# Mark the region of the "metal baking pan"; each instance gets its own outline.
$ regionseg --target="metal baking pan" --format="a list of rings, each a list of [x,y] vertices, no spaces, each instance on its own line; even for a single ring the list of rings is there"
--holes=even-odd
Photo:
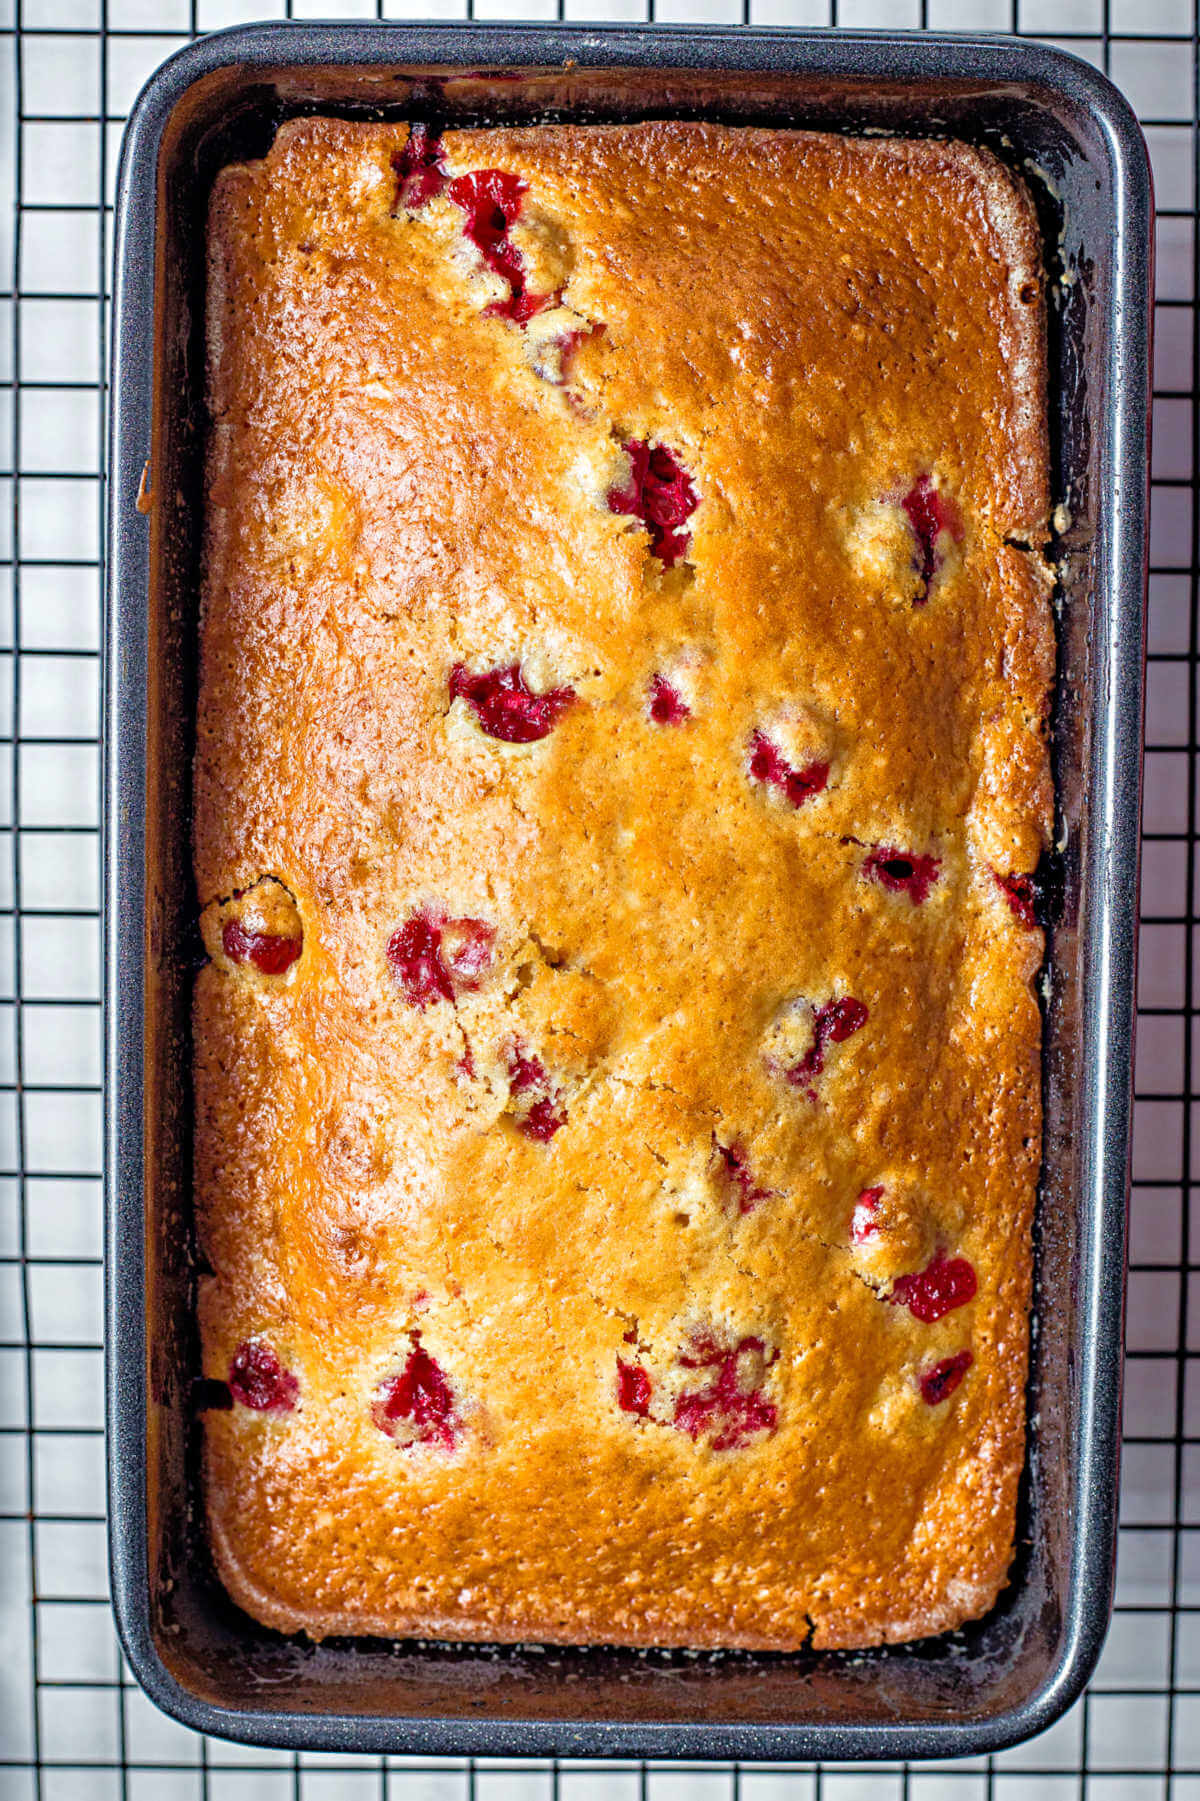
[[[106,680],[106,869],[108,1400],[112,1592],[132,1671],[162,1709],[202,1732],[286,1747],[379,1752],[771,1759],[921,1758],[991,1751],[1044,1728],[1075,1698],[1095,1664],[1108,1622],[1114,1576],[1140,792],[1149,376],[1151,186],[1144,140],[1124,99],[1088,65],[1039,44],[957,37],[777,31],[348,25],[244,28],[197,42],[164,64],[136,102],[125,138],[117,199]],[[988,145],[1028,178],[1040,212],[1051,278],[1051,426],[1055,496],[1070,515],[1057,546],[1062,612],[1054,742],[1060,845],[1048,868],[1044,1171],[1039,1208],[1028,1458],[1012,1584],[986,1620],[941,1639],[862,1654],[687,1654],[281,1638],[239,1613],[215,1579],[204,1540],[191,1383],[198,1370],[190,1209],[189,998],[198,949],[188,843],[201,498],[205,201],[217,167],[264,152],[283,117],[313,110],[467,123],[684,117],[963,138]],[[135,504],[148,461],[150,506]]]

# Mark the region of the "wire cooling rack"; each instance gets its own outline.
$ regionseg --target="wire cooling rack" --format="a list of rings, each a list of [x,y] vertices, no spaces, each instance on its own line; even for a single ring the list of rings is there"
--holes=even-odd
[[[194,33],[286,11],[260,0],[0,0],[0,600],[0,1801],[710,1801],[1151,1801],[1200,1801],[1200,1218],[1189,1220],[1200,1193],[1200,830],[1197,808],[1197,528],[1200,523],[1200,336],[1194,206],[1200,155],[1200,0],[1077,0],[473,0],[474,16],[644,21],[715,22],[1008,30],[1058,41],[1104,68],[1130,96],[1148,131],[1160,201],[1144,885],[1123,1500],[1116,1621],[1090,1693],[1048,1734],[996,1758],[913,1766],[754,1767],[293,1757],[206,1741],[159,1716],[131,1681],[116,1644],[107,1598],[102,1460],[98,731],[105,324],[112,186],[122,120],[146,74]],[[379,0],[293,0],[295,16],[377,17]],[[471,0],[382,1],[382,16],[462,17]]]

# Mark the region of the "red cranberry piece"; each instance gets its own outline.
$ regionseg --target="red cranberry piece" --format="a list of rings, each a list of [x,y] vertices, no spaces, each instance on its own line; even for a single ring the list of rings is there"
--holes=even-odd
[[[939,1249],[924,1270],[899,1277],[894,1282],[888,1298],[892,1304],[907,1306],[913,1317],[922,1323],[933,1323],[972,1300],[977,1292],[978,1280],[972,1264],[964,1258],[947,1258],[944,1252]]]
[[[880,1230],[877,1216],[879,1203],[885,1191],[883,1184],[863,1189],[860,1193],[853,1212],[850,1229],[851,1243],[861,1245]]]
[[[837,1000],[826,1003],[816,1011],[816,1022],[819,1031],[823,1030],[830,1042],[841,1043],[858,1031],[868,1018],[868,1009],[853,997],[843,997]]]
[[[936,1406],[948,1399],[961,1383],[963,1377],[974,1361],[972,1351],[965,1349],[940,1361],[920,1377],[921,1396],[928,1405]]]
[[[686,554],[692,533],[682,529],[699,502],[688,472],[673,451],[663,444],[651,446],[647,441],[633,440],[623,445],[631,463],[631,478],[624,487],[611,489],[608,494],[609,511],[636,516],[650,532],[651,552],[667,567],[672,567]]]
[[[454,1448],[460,1429],[452,1390],[443,1370],[421,1344],[418,1334],[413,1333],[413,1345],[403,1369],[399,1374],[385,1379],[378,1385],[371,1416],[379,1429],[395,1439],[402,1436],[395,1430],[402,1421],[412,1427],[411,1437],[402,1438],[403,1444],[432,1444],[448,1451]]]
[[[272,976],[283,975],[299,957],[302,949],[302,938],[247,929],[237,918],[227,918],[222,925],[222,948],[227,958],[234,963],[249,963],[261,973]]]
[[[774,744],[762,733],[756,730],[752,736],[749,772],[752,779],[779,788],[793,807],[797,808],[824,790],[828,782],[829,764],[817,759],[798,769],[789,764]]]
[[[945,530],[957,541],[961,540],[963,533],[958,509],[952,500],[935,487],[928,475],[922,475],[899,503],[907,517],[915,539],[914,565],[920,578],[923,591],[917,604],[922,604],[928,597],[929,587],[943,561],[937,550],[937,538]]]
[[[425,910],[413,914],[389,939],[386,952],[388,962],[407,1002],[421,1008],[436,1000],[454,1001],[459,993],[472,991],[491,960],[494,929],[484,921],[470,918],[448,919]]]
[[[773,1431],[777,1423],[777,1406],[760,1392],[763,1374],[755,1385],[746,1389],[739,1378],[739,1359],[748,1354],[767,1363],[773,1362],[777,1353],[766,1359],[763,1341],[755,1337],[745,1337],[732,1346],[722,1346],[712,1337],[702,1336],[693,1340],[690,1354],[681,1354],[679,1361],[683,1368],[713,1370],[713,1376],[704,1388],[679,1394],[673,1414],[673,1425],[694,1440],[710,1432],[712,1450],[741,1448],[755,1433]]]
[[[508,1051],[508,1068],[511,1091],[519,1093],[545,1085],[547,1078],[545,1067],[537,1057],[526,1055],[518,1043],[514,1043]]]
[[[519,1130],[526,1136],[538,1142],[548,1143],[567,1122],[567,1115],[559,1093],[552,1085],[546,1068],[539,1058],[528,1055],[515,1041],[509,1048],[507,1055],[510,1089],[513,1095],[527,1097],[517,1120]]]
[[[562,289],[536,295],[522,286],[519,292],[514,284],[514,291],[509,297],[491,302],[485,309],[486,315],[506,318],[519,325],[523,326],[540,311],[562,304]]]
[[[417,210],[443,191],[448,180],[440,135],[429,131],[427,126],[418,123],[412,126],[406,145],[393,159],[392,166],[397,178],[395,209]]]
[[[759,1186],[755,1181],[741,1146],[737,1144],[727,1147],[714,1140],[716,1149],[732,1184],[737,1193],[739,1215],[745,1215],[751,1212],[763,1201],[777,1197],[776,1192]]]
[[[860,1030],[869,1017],[867,1007],[852,996],[846,996],[813,1008],[814,1034],[812,1044],[800,1062],[786,1072],[789,1084],[805,1089],[809,1099],[815,1099],[815,1081],[823,1072],[827,1047],[831,1043],[841,1043]]]
[[[647,1371],[635,1364],[628,1363],[618,1357],[617,1362],[617,1392],[618,1404],[621,1410],[646,1418],[649,1412],[652,1389],[651,1379]]]
[[[521,177],[497,168],[469,173],[451,180],[448,191],[450,199],[466,213],[465,233],[477,247],[487,265],[510,281],[522,271],[520,254],[507,238],[510,228],[519,218],[527,185]]]
[[[525,682],[518,663],[473,675],[462,663],[455,665],[450,675],[449,690],[451,699],[464,699],[474,709],[479,726],[488,735],[505,743],[531,743],[546,738],[575,697],[574,689],[568,686],[551,689],[540,695],[534,694]]]
[[[1003,893],[1010,909],[1019,922],[1028,929],[1035,929],[1037,925],[1036,908],[1038,893],[1035,879],[1029,874],[1002,874],[992,869],[993,878]]]
[[[874,880],[890,892],[907,893],[914,906],[923,903],[939,876],[940,860],[931,855],[908,853],[889,846],[878,846],[871,849],[863,864],[863,873],[869,879]]]
[[[284,1367],[272,1347],[259,1339],[241,1343],[235,1352],[230,1368],[229,1389],[234,1401],[255,1411],[290,1412],[295,1408],[299,1392],[299,1379]]]
[[[485,310],[492,315],[506,317],[521,325],[544,307],[560,304],[561,292],[536,295],[527,290],[524,259],[507,234],[521,213],[527,185],[519,176],[497,169],[475,171],[450,181],[447,194],[466,214],[465,233],[479,250],[486,265],[508,282],[512,291],[506,299],[494,302]]]
[[[540,1143],[548,1143],[566,1122],[566,1114],[555,1097],[545,1096],[534,1100],[520,1122],[520,1129],[524,1135]]]
[[[559,354],[557,383],[562,384],[567,380],[574,357],[580,345],[591,337],[601,335],[605,329],[603,322],[590,322],[583,326],[560,332],[549,342],[558,347]],[[561,301],[561,293],[552,297],[557,305]],[[538,373],[542,375],[543,371],[539,366]]]
[[[441,956],[441,935],[439,926],[429,913],[417,912],[389,937],[386,952],[387,960],[409,1004],[422,1008],[436,999],[452,1001],[454,997],[453,984]]]
[[[457,992],[473,989],[492,962],[494,929],[483,920],[469,917],[445,919],[442,923],[442,955],[449,968]]]
[[[674,726],[681,725],[691,716],[691,711],[676,688],[663,676],[657,674],[652,677],[650,686],[649,717],[654,723]]]

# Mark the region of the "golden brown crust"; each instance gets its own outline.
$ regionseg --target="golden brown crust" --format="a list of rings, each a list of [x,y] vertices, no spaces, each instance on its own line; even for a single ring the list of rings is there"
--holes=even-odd
[[[670,124],[449,133],[449,173],[499,167],[528,183],[513,239],[540,291],[563,288],[562,329],[601,325],[562,367],[548,325],[487,314],[507,284],[481,268],[450,197],[394,212],[403,127],[306,120],[286,126],[264,162],[223,172],[211,215],[209,500],[194,854],[210,960],[196,986],[197,1170],[205,1373],[224,1379],[240,1344],[264,1340],[300,1382],[295,1408],[207,1415],[207,1496],[213,1543],[228,1588],[255,1617],[286,1630],[769,1648],[863,1645],[936,1633],[988,1609],[1007,1576],[1023,1447],[1031,1217],[1040,1150],[1040,1019],[1031,989],[1042,948],[997,880],[1033,870],[1052,821],[1044,725],[1054,646],[1044,543],[1048,504],[1041,263],[1030,204],[997,162],[964,146]],[[633,519],[608,507],[635,440],[670,445],[698,493],[685,560],[666,569]],[[452,996],[414,1006],[386,957],[391,935],[420,913],[493,935]],[[546,738],[518,745],[488,737],[449,677],[519,663],[533,689],[575,691]],[[379,1395],[419,1345],[454,1392],[452,1438],[379,1428]],[[978,1294],[931,1322],[899,1303],[893,1285],[940,1254],[971,1263]],[[956,515],[925,583],[901,499],[922,478]],[[827,786],[797,808],[749,769],[756,731],[793,765],[828,765]],[[868,1010],[811,1082],[788,1078],[812,1048],[815,1012],[849,996]],[[937,859],[927,897],[870,879],[872,846]],[[299,934],[293,961],[264,973],[245,960],[248,933]],[[920,1378],[966,1348],[974,1361],[946,1400],[923,1399]],[[691,709],[682,726],[651,721],[646,692],[664,674]],[[529,1106],[544,1093],[567,1119],[548,1139],[529,1136]],[[883,1189],[879,1231],[852,1242],[856,1198]],[[545,1065],[547,1088],[517,1078],[514,1043]],[[742,1349],[723,1376],[703,1345]]]

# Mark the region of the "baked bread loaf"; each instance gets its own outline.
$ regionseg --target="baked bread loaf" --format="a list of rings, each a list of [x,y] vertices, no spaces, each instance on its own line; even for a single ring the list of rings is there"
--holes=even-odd
[[[989,1609],[1007,1578],[1023,1452],[1032,1214],[1041,1147],[1036,868],[1052,822],[1046,717],[1052,671],[1043,277],[1030,201],[995,159],[959,143],[872,140],[684,123],[450,131],[307,118],[285,125],[266,159],[219,176],[210,218],[210,454],[195,804],[195,868],[208,958],[195,991],[196,1183],[201,1249],[207,1508],[218,1571],[245,1610],[284,1631],[677,1646],[854,1647],[939,1633]]]

